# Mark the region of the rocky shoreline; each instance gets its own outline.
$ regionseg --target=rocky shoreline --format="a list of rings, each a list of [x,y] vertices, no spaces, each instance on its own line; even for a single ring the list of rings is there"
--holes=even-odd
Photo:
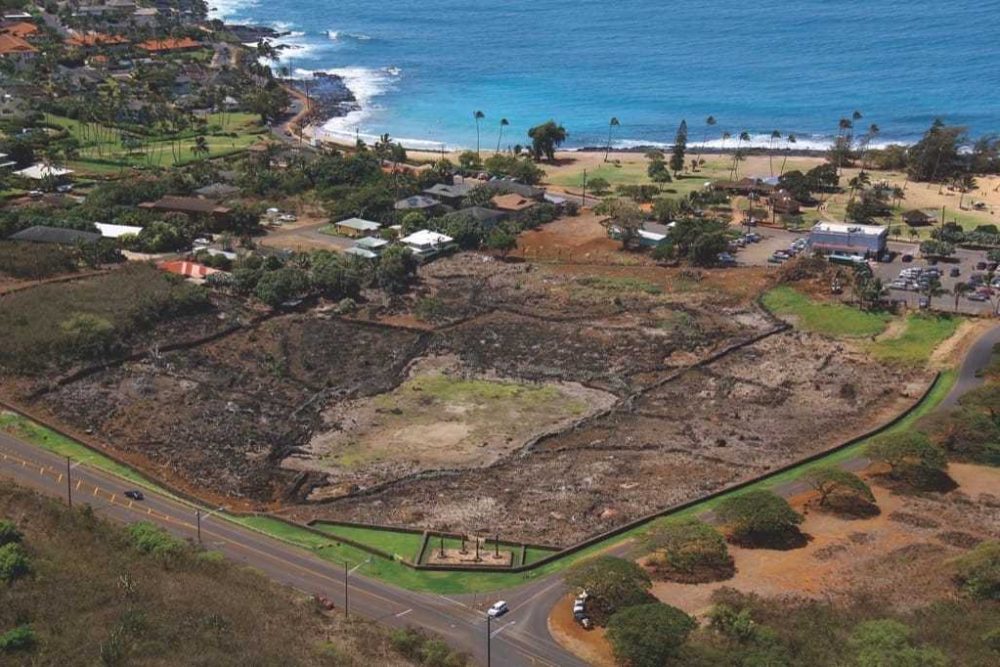
[[[361,108],[354,94],[346,85],[343,78],[337,75],[320,72],[316,72],[309,78],[300,78],[289,81],[290,85],[307,96],[310,100],[313,118],[325,120],[332,118],[342,117]]]

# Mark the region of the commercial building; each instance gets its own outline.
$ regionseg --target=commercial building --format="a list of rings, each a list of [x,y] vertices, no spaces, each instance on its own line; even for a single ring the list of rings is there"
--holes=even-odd
[[[812,228],[809,238],[809,245],[813,250],[827,254],[846,255],[856,255],[868,258],[880,258],[885,254],[887,245],[888,231],[887,227],[882,226],[832,222],[819,222]]]

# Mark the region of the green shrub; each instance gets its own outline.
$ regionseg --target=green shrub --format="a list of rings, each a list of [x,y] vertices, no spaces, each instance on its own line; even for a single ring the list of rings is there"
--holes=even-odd
[[[956,560],[957,569],[956,580],[964,591],[975,599],[986,600],[1000,600],[1000,541],[992,540],[980,544],[972,550]]]
[[[615,613],[608,622],[607,637],[617,662],[633,667],[662,667],[686,641],[691,632],[697,627],[696,621],[683,612],[671,606],[657,602],[629,607]]]
[[[13,522],[4,520],[0,520],[0,546],[1,546],[11,543],[21,542],[23,537],[19,530]]]
[[[819,506],[824,507],[830,505],[848,510],[859,509],[864,506],[869,506],[876,500],[869,486],[859,477],[835,464],[818,466],[806,474],[805,480],[819,495]]]
[[[934,648],[923,648],[912,645],[913,630],[901,622],[890,619],[880,619],[861,623],[851,634],[848,643],[853,652],[855,660],[854,664],[860,667],[889,667],[893,666],[908,667],[943,667],[948,664],[944,654]]]
[[[31,649],[36,643],[36,637],[32,628],[28,625],[22,625],[0,634],[0,652],[7,653]]]
[[[0,547],[0,582],[9,583],[27,574],[30,570],[30,564],[27,555],[19,543],[11,542]]]
[[[152,523],[141,521],[128,526],[127,532],[134,547],[142,553],[154,555],[161,557],[170,557],[178,554],[184,549],[184,543]]]
[[[922,433],[915,431],[901,431],[876,436],[866,448],[866,455],[875,462],[880,462],[888,465],[890,469],[889,476],[921,487],[927,479],[944,471],[947,465],[947,461],[944,451],[935,445]]]

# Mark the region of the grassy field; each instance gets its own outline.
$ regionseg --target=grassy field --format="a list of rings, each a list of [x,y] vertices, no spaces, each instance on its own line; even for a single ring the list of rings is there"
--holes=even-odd
[[[882,339],[871,344],[870,351],[874,357],[884,362],[911,365],[923,364],[927,361],[935,348],[954,334],[961,322],[961,318],[946,316],[939,316],[916,314],[908,317],[905,328],[899,336]]]
[[[1,583],[0,636],[17,628],[29,628],[35,642],[19,649],[0,643],[0,663],[7,665],[383,665],[399,667],[414,664],[392,651],[387,630],[360,619],[346,619],[342,614],[323,614],[301,594],[273,583],[263,575],[155,531],[142,531],[142,541],[131,531],[80,509],[70,510],[60,503],[4,482],[0,484],[0,518],[13,520],[22,536],[21,544],[32,571],[10,583]]]
[[[222,514],[228,520],[305,549],[332,563],[353,566],[364,563],[358,573],[411,590],[447,594],[483,592],[513,587],[523,582],[562,571],[570,565],[629,539],[643,535],[649,527],[645,524],[591,546],[572,555],[552,562],[526,573],[426,572],[414,570],[397,562],[375,557],[360,549],[337,541],[333,535],[328,538],[269,517],[238,517]],[[81,460],[88,455],[87,462],[97,468],[119,475],[155,491],[157,486],[132,470],[124,469],[106,457],[94,454],[81,445],[60,437],[43,427],[32,424],[30,429],[18,426],[19,437],[46,449]],[[794,481],[815,467],[830,463],[840,463],[857,457],[867,443],[863,441],[813,462],[759,482],[748,488],[770,489]],[[891,431],[903,430],[911,427],[914,422],[937,407],[952,387],[956,377],[954,371],[942,374],[926,398],[917,409],[893,427]],[[696,516],[712,510],[724,497],[697,504],[672,516]],[[395,538],[388,534],[379,539],[398,541],[397,546],[412,546],[411,538]],[[547,555],[544,551],[528,549],[528,562],[534,562]]]
[[[350,526],[326,524],[316,524],[314,528],[332,535],[341,537],[374,547],[410,561],[414,563],[424,537],[419,533],[413,533],[402,531],[380,530],[356,526]]]
[[[813,300],[789,286],[779,286],[767,292],[763,298],[763,305],[779,316],[794,318],[797,328],[836,337],[861,338],[876,336],[885,330],[892,316],[885,313],[864,312],[843,304],[821,302]]]
[[[165,135],[148,137],[148,143],[130,150],[124,146],[117,131],[101,131],[98,136],[86,131],[83,124],[73,119],[50,115],[46,118],[50,124],[65,129],[80,142],[79,156],[68,161],[68,165],[78,171],[100,174],[115,173],[125,167],[167,167],[185,164],[199,159],[219,157],[239,152],[260,140],[265,130],[260,124],[258,115],[244,113],[210,114],[207,118],[205,137],[209,152],[204,155],[194,153],[195,131],[186,131],[173,137]]]

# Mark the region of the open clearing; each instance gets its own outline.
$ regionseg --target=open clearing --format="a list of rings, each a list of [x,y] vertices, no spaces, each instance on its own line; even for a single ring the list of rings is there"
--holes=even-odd
[[[675,503],[684,502],[823,450],[886,420],[917,399],[933,375],[920,364],[878,363],[875,344],[852,338],[853,329],[833,331],[839,338],[789,328],[758,306],[754,300],[774,284],[767,270],[697,270],[657,267],[640,256],[615,250],[592,219],[563,219],[518,239],[524,249],[544,238],[553,251],[582,224],[602,254],[510,261],[467,252],[422,266],[419,285],[405,298],[370,301],[348,319],[323,310],[282,314],[199,345],[113,365],[43,393],[29,407],[103,444],[125,460],[182,489],[245,508],[280,510],[289,518],[339,520],[453,531],[499,530],[508,539],[563,546]],[[913,335],[907,358],[917,359],[951,331],[941,326],[911,333],[912,321],[899,336]],[[415,318],[423,303],[433,303],[433,320]]]

